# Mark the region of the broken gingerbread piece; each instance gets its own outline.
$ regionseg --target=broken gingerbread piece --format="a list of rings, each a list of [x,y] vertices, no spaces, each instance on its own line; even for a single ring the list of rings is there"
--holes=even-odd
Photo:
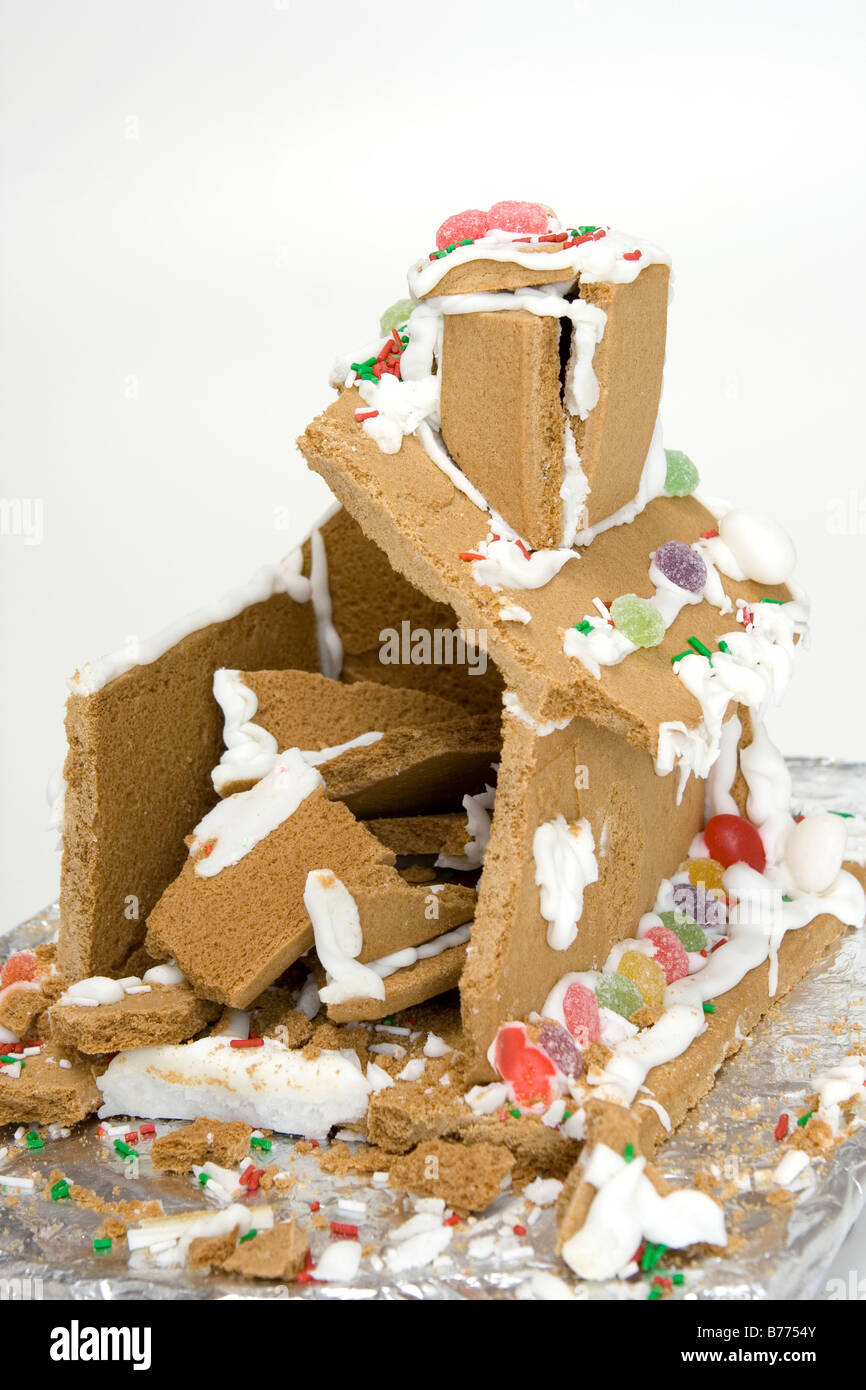
[[[61,1001],[53,1005],[48,1014],[53,1038],[88,1055],[115,1052],[131,1048],[184,1041],[198,1033],[219,1014],[219,1005],[198,998],[187,985],[153,985],[148,993],[127,994],[118,1002],[101,1004],[94,1008]]]
[[[464,1212],[483,1210],[502,1193],[504,1185],[514,1166],[514,1157],[506,1147],[478,1141],[468,1146],[441,1139],[433,1139],[421,1143],[410,1153],[390,1162],[388,1185],[425,1196],[442,1198],[448,1206]]]
[[[29,1056],[4,1067],[0,1074],[0,1123],[24,1123],[73,1125],[98,1110],[101,1098],[89,1063],[72,1049],[49,1041],[41,1047],[37,1056]]]
[[[202,1118],[157,1137],[151,1147],[151,1154],[154,1171],[188,1172],[195,1166],[203,1166],[205,1162],[212,1162],[221,1167],[232,1168],[249,1154],[249,1142],[252,1130],[247,1124]]]
[[[267,1280],[294,1280],[304,1267],[309,1249],[307,1238],[295,1221],[291,1220],[257,1232],[253,1238],[241,1242],[221,1263],[222,1270],[249,1278]]]

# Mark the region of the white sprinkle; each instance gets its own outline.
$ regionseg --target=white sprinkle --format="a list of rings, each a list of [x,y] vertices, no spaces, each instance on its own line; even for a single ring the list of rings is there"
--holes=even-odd
[[[365,1201],[356,1200],[340,1197],[337,1204],[340,1211],[361,1216],[366,1215],[367,1209],[367,1205]]]
[[[32,1190],[36,1184],[32,1178],[22,1178],[5,1175],[0,1180],[0,1185],[4,1190],[7,1188],[16,1188],[24,1190]]]
[[[15,1130],[13,1138],[17,1143],[20,1139],[24,1137],[26,1130],[24,1126],[20,1126]]]
[[[432,1032],[428,1032],[427,1038],[423,1050],[425,1056],[429,1058],[437,1058],[445,1056],[453,1050],[441,1037]]]
[[[406,1056],[406,1049],[398,1044],[382,1043],[372,1045],[369,1049],[369,1053],[380,1055],[388,1056],[398,1060]]]
[[[415,1211],[423,1213],[434,1214],[438,1216],[443,1216],[445,1209],[445,1204],[444,1199],[433,1197],[419,1197],[414,1199],[412,1204]]]
[[[65,1069],[72,1069],[72,1062],[67,1059],[60,1058],[58,1063],[60,1068]]]
[[[382,1032],[407,1037],[411,1036],[411,1030],[407,1027],[401,1027],[392,1025],[380,1024],[376,1024],[374,1029],[378,1032]]]
[[[137,995],[152,992],[152,987],[148,984],[142,984],[140,985],[132,986],[125,988],[125,993],[128,995]]]
[[[384,1187],[388,1185],[389,1177],[389,1173],[386,1171],[375,1171],[372,1175],[372,1182],[374,1187]]]

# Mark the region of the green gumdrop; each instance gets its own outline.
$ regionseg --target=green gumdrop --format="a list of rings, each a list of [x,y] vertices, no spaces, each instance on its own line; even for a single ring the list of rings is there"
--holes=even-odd
[[[675,910],[663,912],[659,914],[664,925],[675,933],[686,951],[693,952],[699,952],[705,948],[707,939],[704,930],[696,921],[680,911]]]
[[[696,467],[689,457],[682,451],[665,449],[667,468],[664,489],[665,494],[669,496],[686,496],[692,494],[700,483],[700,476]]]
[[[383,336],[391,333],[392,329],[397,328],[405,323],[416,306],[414,301],[410,299],[403,299],[395,302],[384,311],[380,319],[380,331]]]
[[[596,984],[595,992],[598,1005],[628,1018],[635,1012],[643,1007],[644,1001],[641,991],[631,979],[617,972],[602,974]]]
[[[632,594],[617,597],[611,605],[610,612],[616,628],[636,646],[645,648],[657,646],[663,639],[666,629],[664,619],[656,607],[648,600],[640,598]]]

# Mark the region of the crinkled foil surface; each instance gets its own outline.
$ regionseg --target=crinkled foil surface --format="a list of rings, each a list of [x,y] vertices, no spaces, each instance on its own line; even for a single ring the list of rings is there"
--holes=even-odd
[[[686,1279],[675,1296],[702,1299],[808,1299],[816,1296],[825,1270],[863,1206],[866,1183],[866,1127],[843,1142],[828,1161],[812,1162],[794,1202],[770,1200],[775,1189],[768,1178],[784,1151],[772,1134],[781,1111],[802,1109],[818,1073],[839,1061],[866,1028],[866,937],[851,931],[754,1033],[738,1055],[723,1066],[713,1090],[659,1152],[658,1165],[673,1183],[688,1183],[708,1169],[723,1180],[731,1251],[723,1258],[707,1256],[686,1260]],[[507,1193],[473,1223],[457,1225],[451,1245],[432,1265],[393,1276],[367,1256],[352,1284],[256,1285],[235,1278],[131,1263],[122,1239],[107,1253],[95,1255],[91,1244],[102,1217],[71,1203],[9,1192],[0,1197],[0,1279],[41,1280],[35,1296],[60,1299],[243,1299],[456,1300],[525,1298],[538,1272],[557,1274],[582,1300],[643,1299],[648,1281],[581,1284],[555,1255],[554,1208],[546,1207],[524,1237],[513,1236],[511,1227],[527,1220],[527,1203]],[[140,1178],[125,1178],[122,1162],[91,1121],[52,1143],[43,1127],[44,1151],[0,1160],[0,1176],[62,1169],[68,1177],[108,1199],[160,1198],[167,1214],[194,1209],[215,1210],[188,1177],[153,1175],[143,1144]],[[293,1139],[277,1139],[267,1159],[299,1175],[291,1192],[255,1198],[273,1202],[276,1220],[293,1215],[310,1228],[310,1202],[320,1201],[322,1217],[358,1223],[363,1246],[386,1247],[390,1231],[414,1213],[413,1199],[353,1178],[327,1176],[312,1157],[293,1154]],[[796,808],[811,811],[826,807],[858,813],[851,826],[852,849],[866,850],[866,766],[797,759],[792,761]],[[5,945],[12,951],[49,939],[56,929],[57,913],[53,907],[7,935]],[[493,1254],[484,1259],[469,1254],[469,1243],[487,1234],[496,1236]],[[328,1229],[309,1229],[315,1260],[328,1240]],[[348,1215],[338,1207],[341,1197],[366,1203],[363,1215]],[[6,1126],[0,1144],[11,1145],[13,1127]]]

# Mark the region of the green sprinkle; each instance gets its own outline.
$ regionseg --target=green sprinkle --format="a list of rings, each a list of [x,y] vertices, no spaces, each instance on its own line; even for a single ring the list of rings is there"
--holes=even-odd
[[[93,1248],[95,1252],[110,1250],[112,1243],[110,1238],[98,1238],[93,1240]]]
[[[728,644],[725,640],[720,640],[718,644],[719,650],[729,655],[730,651]]]
[[[689,656],[693,654],[691,651],[682,651],[671,658],[671,663],[674,664],[686,656]]]
[[[466,238],[461,240],[456,244],[459,246],[463,246],[472,245],[475,239],[471,238]]]
[[[578,233],[581,235],[591,234],[597,230],[596,226],[582,226],[577,229]]]
[[[672,1277],[672,1283],[677,1286],[682,1286],[685,1282],[685,1275],[682,1273],[675,1273]]]
[[[853,813],[848,813],[834,810],[829,813],[837,816],[841,818],[853,818]]]
[[[587,635],[594,630],[592,624],[589,620],[585,619],[580,622],[581,623],[575,625],[575,629],[584,635]]]
[[[661,1297],[661,1289],[657,1286],[653,1286],[650,1290],[648,1298],[648,1301],[658,1301]]]
[[[509,1112],[513,1118],[519,1118],[521,1113],[520,1110],[515,1107],[510,1107]]]
[[[118,1154],[125,1158],[132,1157],[139,1157],[138,1152],[122,1140],[118,1139],[114,1141],[114,1148]]]
[[[383,1024],[386,1025],[393,1026],[394,1020],[392,1015],[387,1015],[383,1020]]]
[[[711,1003],[704,1002],[702,1007],[704,1012],[708,1014],[711,1014],[715,1012],[715,1005]]]
[[[243,1243],[252,1239],[258,1234],[257,1229],[254,1228],[241,1237],[239,1243]]]
[[[198,1181],[201,1188],[205,1187],[209,1180],[209,1175],[203,1172],[198,1175]]]
[[[57,1201],[68,1197],[70,1189],[68,1180],[62,1179],[56,1182],[50,1189],[52,1200]]]
[[[0,1055],[0,1062],[7,1064],[15,1064],[19,1063],[23,1064],[22,1058],[20,1056],[6,1055]]]
[[[698,638],[692,636],[687,639],[690,646],[698,653],[711,660],[712,654],[709,648]]]
[[[628,1163],[632,1162],[634,1155],[634,1147],[630,1142],[624,1147],[623,1156],[626,1162]]]
[[[563,1121],[570,1119],[572,1112],[566,1109],[563,1114]]]
[[[251,1148],[259,1149],[264,1152],[269,1152],[272,1147],[272,1140],[262,1137],[254,1136],[251,1140]]]
[[[662,1243],[657,1245],[650,1245],[644,1255],[641,1267],[646,1272],[654,1272],[659,1263],[667,1251],[668,1247]]]
[[[783,895],[782,897],[782,901],[785,902],[791,902],[792,900],[790,896],[788,895]]]
[[[444,249],[449,254],[453,252],[456,248],[456,243],[452,243],[447,245]]]
[[[764,603],[768,603],[778,605],[782,605],[784,601],[782,599],[778,599],[767,597],[761,597],[760,602]]]
[[[805,1127],[809,1120],[813,1117],[814,1111],[809,1111],[797,1120],[797,1125],[800,1127]]]
[[[33,1131],[28,1133],[25,1138],[26,1145],[29,1150],[34,1151],[41,1150],[44,1146],[43,1141],[37,1132]]]

